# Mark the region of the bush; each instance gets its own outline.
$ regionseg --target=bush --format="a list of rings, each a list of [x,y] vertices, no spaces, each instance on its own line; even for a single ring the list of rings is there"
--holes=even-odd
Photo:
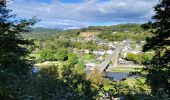
[[[78,58],[76,54],[72,53],[69,53],[68,56],[68,63],[74,65],[78,62]]]
[[[50,50],[46,49],[47,50],[42,50],[40,53],[40,59],[41,63],[43,61],[52,61],[57,60],[54,55],[55,51],[54,50]]]
[[[153,53],[149,53],[137,54],[128,53],[126,59],[134,62],[140,64],[144,64],[150,62],[150,61],[153,57]]]
[[[128,53],[126,59],[132,61],[136,63],[141,64],[142,58],[142,54],[138,54]]]
[[[57,60],[62,61],[66,61],[68,58],[68,53],[67,49],[63,48],[59,48],[57,51],[57,53],[55,55],[53,54]]]

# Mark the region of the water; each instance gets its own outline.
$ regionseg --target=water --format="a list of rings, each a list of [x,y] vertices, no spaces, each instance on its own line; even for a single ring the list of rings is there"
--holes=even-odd
[[[41,70],[39,68],[35,66],[35,67],[32,68],[32,72],[35,73],[37,73]]]
[[[110,80],[119,81],[126,78],[137,78],[139,76],[129,76],[128,77],[129,73],[121,72],[106,72],[106,77],[110,79]]]
[[[127,76],[130,74],[126,72],[106,72],[105,75],[105,77],[111,79],[109,80],[119,81],[126,78],[136,78],[139,76],[129,76],[131,77]],[[86,72],[88,75],[91,71],[90,70],[86,70]]]
[[[115,81],[119,81],[126,78],[136,78],[139,76],[132,76],[128,77],[129,73],[125,72],[111,72],[107,71],[105,74],[105,77],[110,79],[111,80]],[[32,71],[33,73],[37,73],[41,70],[39,68],[35,66],[35,67],[32,68]],[[92,70],[86,70],[86,72],[88,75],[91,71]]]

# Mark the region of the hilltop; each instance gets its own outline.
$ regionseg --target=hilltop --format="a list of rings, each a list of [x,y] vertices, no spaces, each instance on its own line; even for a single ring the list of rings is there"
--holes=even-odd
[[[61,29],[48,28],[38,27],[37,28],[33,28],[33,32],[31,33],[36,34],[54,34],[64,31]]]
[[[28,38],[39,39],[44,40],[53,39],[60,36],[61,37],[69,38],[72,37],[83,37],[96,36],[102,39],[110,41],[121,41],[125,39],[130,39],[136,41],[142,41],[146,39],[146,37],[151,36],[151,34],[149,32],[145,31],[142,29],[140,24],[117,24],[119,25],[105,26],[90,26],[85,28],[75,29],[64,30],[60,29],[54,29],[38,27],[39,28],[33,28],[33,30],[32,34],[30,34],[24,35]]]

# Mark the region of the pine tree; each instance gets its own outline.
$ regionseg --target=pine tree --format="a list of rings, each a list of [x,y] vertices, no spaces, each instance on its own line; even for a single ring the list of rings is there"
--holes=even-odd
[[[167,99],[169,96],[170,98],[170,0],[159,0],[159,2],[154,8],[156,14],[152,17],[153,20],[142,26],[144,27],[142,28],[147,29],[153,33],[153,37],[149,38],[147,38],[147,42],[144,46],[143,50],[144,52],[147,51],[152,50],[155,52],[155,56],[153,58],[150,62],[146,64],[146,68],[142,69],[147,72],[146,79],[148,80],[146,81],[151,87],[153,96],[156,98]]]
[[[22,33],[29,33],[31,28],[29,27],[33,25],[34,25],[37,20],[34,18],[27,20],[23,19],[19,20],[16,20],[16,15],[12,14],[11,11],[12,10],[7,9],[7,2],[8,4],[9,0],[0,0],[0,100],[9,100],[13,99],[18,100],[24,98],[26,95],[28,88],[27,88],[29,80],[29,77],[31,73],[32,65],[31,61],[27,60],[26,57],[28,54],[29,53],[27,49],[26,48],[27,45],[29,45],[33,44],[33,42],[25,39],[22,37]]]

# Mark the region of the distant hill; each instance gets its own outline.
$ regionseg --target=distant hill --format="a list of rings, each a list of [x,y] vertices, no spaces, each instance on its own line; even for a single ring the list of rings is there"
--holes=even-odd
[[[62,32],[64,30],[59,29],[55,29],[47,28],[39,27],[37,28],[33,28],[33,32],[31,33],[36,34],[56,34]]]
[[[35,28],[31,29],[34,30],[30,33],[32,34],[23,34],[24,37],[30,39],[35,39],[42,40],[51,39],[59,36],[59,33],[60,35],[63,31],[64,30],[56,29],[47,28],[37,27],[39,28]]]
[[[140,24],[118,24],[118,25],[104,26],[90,26],[86,28],[83,28],[79,31],[85,31],[83,32],[90,31],[116,31],[120,32],[127,31],[135,32],[139,32],[143,31]]]
[[[32,34],[24,35],[25,37],[33,39],[39,39],[41,40],[52,39],[56,38],[60,36],[63,36],[67,38],[74,37],[76,37],[80,35],[84,37],[94,35],[98,36],[99,38],[106,39],[111,41],[122,40],[128,38],[136,40],[144,40],[149,34],[142,29],[140,24],[117,24],[119,25],[105,26],[90,26],[85,28],[75,29],[70,29],[66,30],[58,29],[42,28],[42,27],[37,28],[33,28],[33,30]],[[115,32],[118,34],[113,34]]]
[[[84,28],[71,30],[67,30],[65,36],[67,35],[68,37],[69,38],[73,36],[75,37],[79,35],[80,33],[80,36],[84,37],[95,36],[99,37],[99,38],[111,41],[122,41],[126,39],[130,39],[134,41],[142,41],[146,39],[146,37],[147,37],[151,36],[150,32],[146,31],[142,29],[141,24],[134,24],[128,23],[130,24],[122,24],[107,26],[91,26]]]

